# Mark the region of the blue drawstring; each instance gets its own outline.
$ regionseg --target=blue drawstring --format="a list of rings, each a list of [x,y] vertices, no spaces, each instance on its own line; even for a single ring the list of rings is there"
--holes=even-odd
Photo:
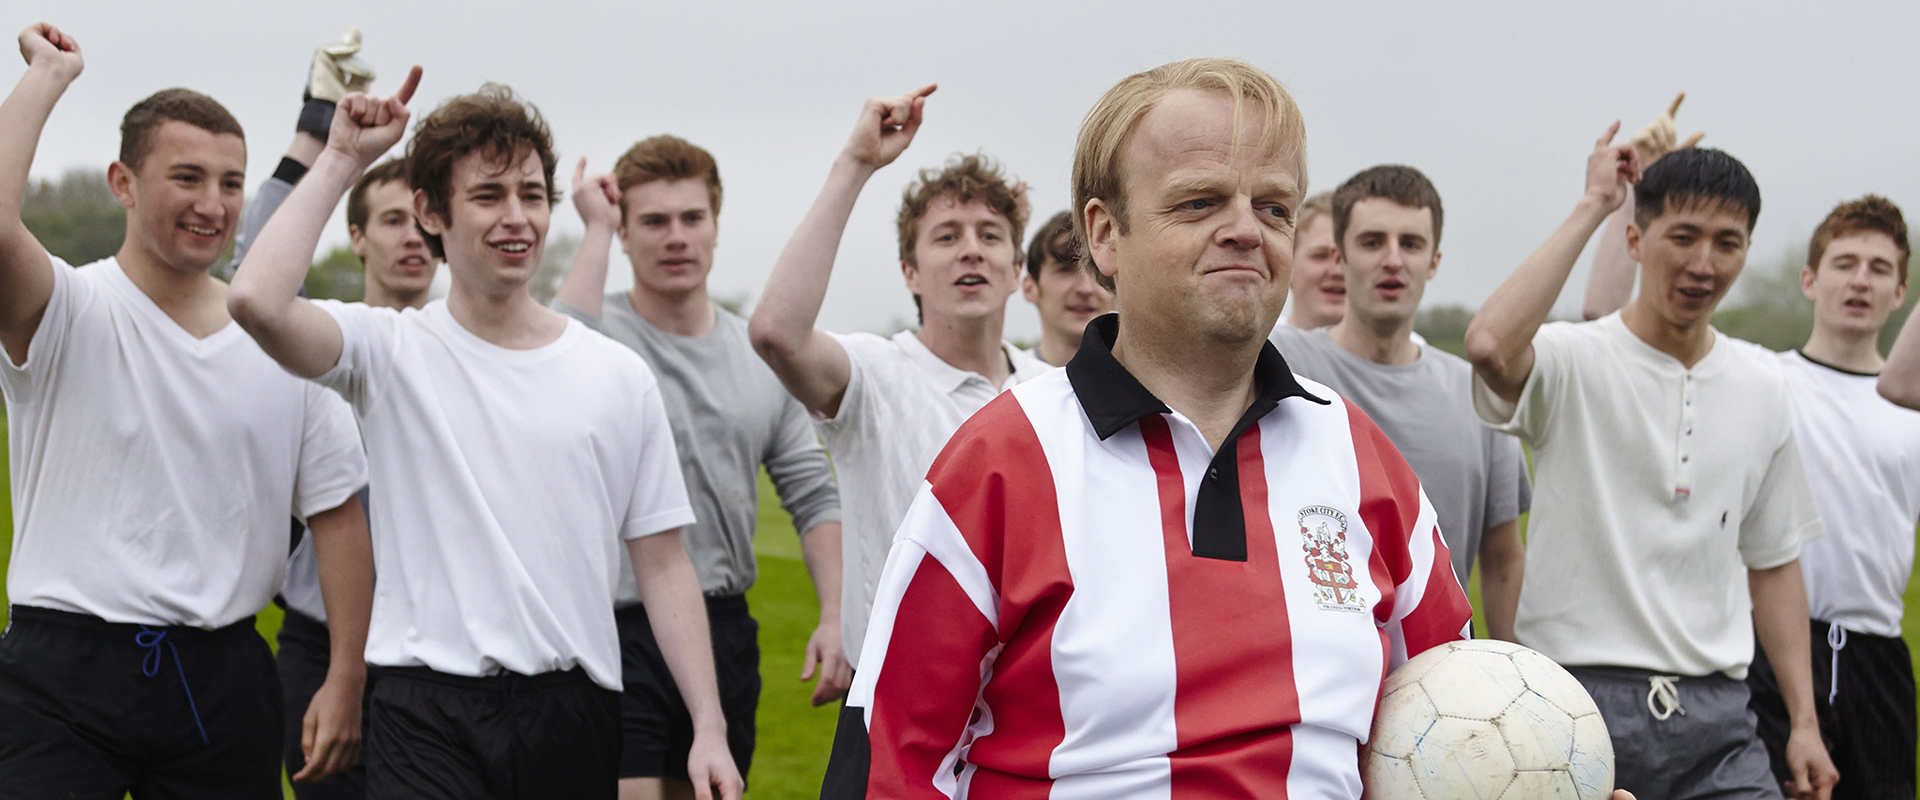
[[[160,647],[164,644],[170,652],[175,663],[196,725],[204,744],[210,746],[210,742],[199,716],[178,655],[177,648],[167,637],[167,632],[153,630],[142,625],[140,633],[136,634],[136,644],[148,650],[142,662],[142,671],[145,676],[151,678],[158,674],[160,666]]]

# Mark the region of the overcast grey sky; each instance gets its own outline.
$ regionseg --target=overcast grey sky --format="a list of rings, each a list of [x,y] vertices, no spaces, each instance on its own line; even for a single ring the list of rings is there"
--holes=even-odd
[[[1360,168],[1389,161],[1415,165],[1434,179],[1446,203],[1443,268],[1426,302],[1477,305],[1564,217],[1579,194],[1584,155],[1609,121],[1621,117],[1627,132],[1654,117],[1678,89],[1689,92],[1678,126],[1744,159],[1765,195],[1752,260],[1768,261],[1804,239],[1834,202],[1874,191],[1920,211],[1920,58],[1920,4],[1768,2],[1657,3],[1029,2],[638,3],[634,2],[136,2],[132,0],[10,0],[0,23],[10,33],[45,18],[79,37],[88,65],[48,124],[33,169],[40,178],[113,159],[119,116],[136,100],[164,86],[194,87],[226,103],[249,130],[250,186],[267,176],[289,138],[312,48],[358,25],[385,94],[414,62],[426,68],[416,109],[492,80],[511,84],[546,112],[566,166],[582,154],[602,170],[634,139],[671,131],[716,154],[727,187],[713,285],[716,294],[757,296],[774,259],[814,196],[864,97],[940,82],[913,148],[871,182],[848,229],[821,321],[829,329],[883,329],[913,313],[896,261],[892,217],[911,172],[961,151],[984,150],[1033,185],[1036,218],[1066,207],[1072,142],[1082,115],[1121,76],[1174,59],[1205,55],[1240,57],[1268,69],[1291,89],[1306,115],[1313,189],[1331,188]],[[1034,312],[1015,298],[1008,336],[1036,336]],[[570,205],[557,212],[555,231],[580,230]],[[23,65],[0,58],[0,79],[11,87]],[[1559,307],[1575,311],[1584,265]],[[327,243],[346,239],[338,220]]]

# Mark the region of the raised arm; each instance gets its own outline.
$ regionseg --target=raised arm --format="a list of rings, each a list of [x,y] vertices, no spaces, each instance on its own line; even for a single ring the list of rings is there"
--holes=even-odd
[[[25,363],[29,345],[53,291],[52,263],[43,247],[23,223],[21,213],[36,146],[53,107],[69,85],[81,74],[84,65],[77,40],[47,23],[35,23],[18,36],[20,50],[27,63],[27,71],[0,108],[0,340],[15,365]]]
[[[1878,394],[1889,401],[1906,408],[1920,410],[1920,314],[1909,314],[1890,350],[1877,383]]]
[[[572,180],[571,192],[574,205],[586,228],[582,241],[554,299],[593,317],[601,316],[612,240],[621,222],[620,196],[616,180],[609,174],[586,175],[586,159],[582,157],[577,164]]]
[[[1534,365],[1532,339],[1548,316],[1581,251],[1608,214],[1620,206],[1639,175],[1638,159],[1631,144],[1611,144],[1620,124],[1616,120],[1597,141],[1588,159],[1585,192],[1572,213],[1535,252],[1485,301],[1469,325],[1465,340],[1466,352],[1478,376],[1499,396],[1511,402],[1517,400]]]
[[[363,171],[402,138],[409,115],[406,104],[417,87],[421,72],[416,66],[393,98],[377,99],[361,94],[348,95],[339,105],[326,147],[309,172],[270,219],[234,277],[228,296],[229,312],[272,358],[294,373],[311,378],[327,372],[338,362],[342,347],[341,332],[332,317],[298,295],[323,230],[335,206]]]
[[[316,48],[312,56],[308,80],[303,91],[303,106],[297,119],[293,139],[271,177],[260,185],[242,216],[242,225],[235,240],[232,263],[237,266],[274,212],[314,163],[325,146],[338,102],[351,92],[365,92],[374,77],[374,73],[354,57],[361,47],[359,30],[350,28],[340,41]]]
[[[1590,272],[1583,305],[1583,319],[1598,319],[1624,307],[1630,299],[1635,280],[1635,263],[1628,253],[1625,231],[1634,214],[1634,200],[1630,191],[1620,208],[1614,212],[1600,234]],[[1704,136],[1704,132],[1695,132],[1684,141],[1678,141],[1674,118],[1686,95],[1681,91],[1665,112],[1629,137],[1643,170],[1674,150],[1694,147]]]
[[[889,99],[868,99],[845,147],[834,162],[824,187],[777,261],[749,323],[753,346],[789,390],[809,411],[828,417],[836,414],[850,377],[851,366],[846,352],[836,340],[815,326],[827,289],[839,243],[859,193],[873,173],[895,160],[908,146],[920,126],[925,100],[937,87],[932,85]]]

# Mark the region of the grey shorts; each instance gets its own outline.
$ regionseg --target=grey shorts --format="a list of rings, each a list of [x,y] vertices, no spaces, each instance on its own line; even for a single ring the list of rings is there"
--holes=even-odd
[[[1612,667],[1568,667],[1593,698],[1605,720],[1615,752],[1615,786],[1630,791],[1642,800],[1687,800],[1698,797],[1719,800],[1779,800],[1784,795],[1772,776],[1766,749],[1756,732],[1756,718],[1749,708],[1749,691],[1745,684],[1720,675],[1671,678],[1671,693],[1655,685],[1658,674],[1644,670]]]

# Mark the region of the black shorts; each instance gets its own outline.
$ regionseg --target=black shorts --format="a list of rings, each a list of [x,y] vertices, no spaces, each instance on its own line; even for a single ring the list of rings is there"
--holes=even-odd
[[[281,696],[271,650],[255,631],[252,616],[218,630],[111,623],[93,616],[26,606],[12,606],[10,626],[0,641],[0,784],[0,799],[64,797],[118,800],[130,792],[136,798],[241,798],[273,800],[281,797],[280,765]]]
[[[327,625],[292,609],[286,609],[283,624],[277,636],[278,648],[276,659],[283,692],[283,715],[284,723],[283,758],[288,776],[298,773],[305,765],[301,744],[304,717],[312,698],[326,678],[330,661],[330,635]],[[358,800],[365,797],[365,771],[363,765],[357,764],[345,772],[316,783],[292,783],[297,800]]]
[[[1915,687],[1910,654],[1903,639],[1846,631],[1838,655],[1838,692],[1834,691],[1834,649],[1829,643],[1830,623],[1812,619],[1810,644],[1816,712],[1826,746],[1842,780],[1833,788],[1833,800],[1896,798],[1903,800],[1915,797],[1916,738]],[[1775,673],[1758,648],[1747,681],[1753,695],[1752,707],[1759,720],[1758,731],[1769,752],[1775,777],[1783,782],[1792,779],[1783,755],[1791,724]]]
[[[597,686],[580,668],[531,676],[512,673],[483,677],[456,676],[420,667],[369,667],[370,691],[366,717],[367,739],[363,747],[368,797],[444,800],[538,798],[617,798],[620,744],[619,693]]]
[[[693,735],[690,713],[659,649],[644,608],[637,606],[615,611],[621,643],[624,691],[621,702],[621,719],[624,736],[619,777],[661,777],[688,778],[687,766]],[[743,780],[749,774],[755,741],[755,716],[761,688],[757,626],[743,595],[706,597],[720,700],[727,727],[728,746]]]

